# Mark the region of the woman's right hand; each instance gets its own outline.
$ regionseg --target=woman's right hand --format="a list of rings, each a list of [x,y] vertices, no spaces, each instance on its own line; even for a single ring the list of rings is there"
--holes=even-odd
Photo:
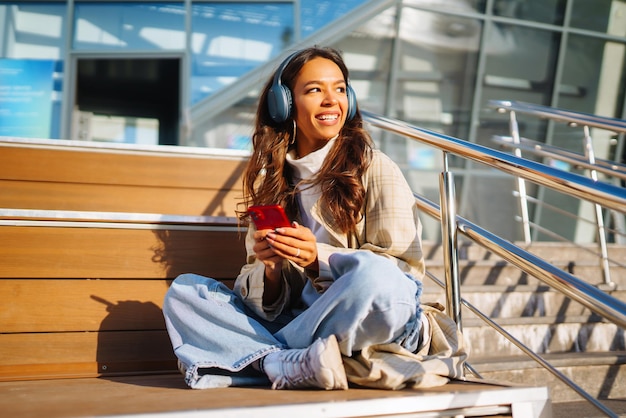
[[[255,252],[257,259],[265,265],[265,275],[267,279],[274,280],[279,280],[280,278],[282,268],[283,258],[275,253],[274,249],[270,245],[266,238],[267,234],[273,231],[272,229],[266,229],[262,230],[259,230],[254,233],[254,237],[255,243],[252,250]]]

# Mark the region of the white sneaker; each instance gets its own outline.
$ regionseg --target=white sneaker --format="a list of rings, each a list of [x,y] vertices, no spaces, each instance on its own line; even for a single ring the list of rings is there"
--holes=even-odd
[[[335,336],[331,336],[325,339],[319,339],[306,349],[286,349],[266,356],[263,365],[266,374],[272,382],[272,389],[318,388],[327,390],[348,389],[348,383],[341,357],[338,343]]]

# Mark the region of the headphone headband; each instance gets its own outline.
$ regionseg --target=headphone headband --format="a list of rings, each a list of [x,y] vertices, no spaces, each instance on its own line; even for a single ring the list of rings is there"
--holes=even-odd
[[[282,80],[281,80],[284,70],[291,61],[295,55],[296,55],[301,51],[296,51],[285,58],[276,71],[274,75],[273,81],[273,85],[282,85]]]

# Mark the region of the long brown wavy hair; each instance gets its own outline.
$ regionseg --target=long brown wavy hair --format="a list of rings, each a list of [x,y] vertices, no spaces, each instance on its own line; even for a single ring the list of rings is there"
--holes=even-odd
[[[362,178],[371,161],[372,147],[371,137],[363,127],[362,117],[357,107],[354,118],[346,121],[319,172],[306,184],[321,187],[321,205],[332,218],[325,220],[345,233],[353,232],[360,217],[366,194]],[[294,184],[290,184],[292,170],[286,160],[286,155],[295,145],[293,118],[280,123],[274,121],[270,116],[267,103],[268,92],[272,85],[273,74],[265,86],[260,97],[256,117],[256,125],[252,139],[253,151],[243,177],[244,204],[246,208],[250,205],[282,204],[291,220],[296,218],[298,213],[297,192]],[[339,52],[333,48],[310,47],[295,54],[284,69],[281,79],[283,85],[292,90],[302,67],[312,59],[320,57],[333,61],[341,70],[345,80],[349,80],[348,70]],[[239,211],[241,221],[248,221],[246,211]],[[292,117],[296,110],[292,108]]]

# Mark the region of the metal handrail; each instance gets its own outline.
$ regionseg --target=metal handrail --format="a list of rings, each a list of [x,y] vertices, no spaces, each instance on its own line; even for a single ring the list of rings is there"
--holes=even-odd
[[[524,271],[620,327],[626,328],[626,304],[534,255],[458,216],[453,205],[455,200],[452,174],[448,171],[447,154],[452,153],[524,179],[595,203],[604,205],[621,212],[626,212],[626,190],[604,182],[560,170],[513,155],[508,154],[442,134],[413,126],[404,122],[363,111],[363,115],[366,122],[374,126],[421,142],[439,149],[444,152],[444,171],[440,178],[440,192],[441,206],[437,207],[427,200],[416,195],[416,201],[420,209],[441,220],[446,276],[446,293],[448,312],[460,328],[461,314],[460,282],[458,276],[458,261],[456,231],[460,232],[470,239]],[[608,416],[617,416],[596,399],[587,393],[522,344],[521,349]],[[478,315],[492,325],[491,320],[483,315]],[[509,340],[507,332],[498,327]],[[512,342],[519,346],[517,340]]]
[[[590,164],[588,159],[584,158],[582,154],[576,152],[546,144],[523,137],[515,138],[509,136],[493,135],[492,141],[506,148],[512,148],[516,155],[521,151],[534,155],[564,162],[578,168],[600,172],[615,180],[626,180],[626,165],[614,161],[596,158],[594,164]],[[545,230],[529,220],[527,207],[529,202],[534,202],[544,207],[550,207],[550,205],[526,195],[525,190],[520,189],[516,192],[522,211],[522,216],[516,218],[524,227],[524,235],[528,245],[530,241],[530,227],[532,226],[534,231],[545,233]],[[624,227],[624,221],[611,210],[609,216],[613,216],[616,225],[621,225],[620,229],[604,226],[604,234],[613,233],[619,241],[626,237],[626,231]],[[600,244],[600,254],[596,254],[599,258],[603,267],[605,262],[611,263],[607,253],[601,253],[604,247]],[[584,222],[594,223],[584,218],[561,210],[560,212]],[[610,272],[606,272],[605,283],[610,283]],[[519,181],[519,186],[523,185],[523,181]],[[595,227],[599,229],[596,219]],[[572,241],[564,238],[565,241]]]
[[[582,304],[604,318],[626,329],[626,304],[576,277],[554,266],[548,262],[506,240],[499,237],[457,215],[456,220],[459,231],[475,242],[519,268],[528,274],[540,280],[549,286]],[[441,221],[441,209],[426,199],[420,196],[415,197],[421,210],[433,217]]]
[[[608,302],[620,311],[619,322],[623,323],[626,315],[626,304],[592,287],[559,269],[555,268],[545,261],[510,243],[490,233],[484,229],[458,216],[456,222],[460,232],[475,242],[518,267],[523,271],[543,281],[550,286],[572,298],[580,290],[591,298],[598,298]],[[504,337],[543,367],[593,405],[608,416],[617,417],[613,412],[539,355],[466,300],[459,298],[462,304]],[[415,195],[418,207],[426,213],[439,221],[443,221],[442,215],[443,211],[435,204],[419,195]],[[434,276],[427,272],[427,276],[438,285],[445,288],[444,284]],[[582,287],[577,289],[564,289],[563,283],[577,284]],[[548,266],[549,271],[542,271]]]
[[[621,212],[626,212],[626,189],[575,174],[561,171],[548,166],[439,133],[416,127],[403,122],[364,111],[363,115],[366,121],[374,126],[388,130],[460,156],[465,157],[516,176],[568,193],[573,196],[609,206]],[[549,284],[567,294],[600,315],[626,328],[626,304],[620,303],[614,304],[607,294],[571,275],[565,279],[557,274],[557,269],[548,263],[544,268],[550,273],[547,275],[537,270],[537,263],[530,266],[533,276],[540,276]],[[516,250],[506,257],[512,262],[525,265],[524,258],[531,259],[540,264],[546,264],[528,252],[520,253]],[[600,307],[595,306],[598,300],[606,300],[608,304]],[[508,247],[511,243],[500,239],[503,246]]]
[[[580,395],[608,416],[614,416],[613,412],[561,372],[553,366],[547,361],[498,324],[465,299],[461,299],[461,303],[478,317],[506,338],[513,344],[538,363],[564,383],[569,386]],[[428,271],[425,274],[435,283],[441,287],[446,287],[443,283]],[[476,376],[480,377],[477,373],[470,365],[465,363],[469,370]]]
[[[414,126],[401,121],[382,116],[366,111],[361,111],[365,121],[376,127],[381,128],[405,136],[447,152],[481,163],[504,172],[576,197],[596,203],[623,213],[626,212],[626,189],[600,181],[595,181],[591,179],[574,173],[570,173],[536,162],[443,134]]]
[[[505,111],[521,113],[536,117],[565,122],[575,126],[584,125],[595,128],[603,129],[619,133],[626,133],[626,121],[620,119],[605,117],[587,113],[556,108],[519,101],[491,100],[488,103],[489,107],[500,109]]]
[[[556,206],[533,197],[527,197],[527,200],[532,203],[543,206],[553,212],[587,224],[594,224],[593,221],[584,218],[560,208]],[[606,230],[617,236],[626,238],[626,233],[616,229],[607,227]],[[565,237],[561,237],[560,241],[565,241],[577,246],[582,247],[580,243],[573,242]],[[546,233],[545,229],[536,224],[531,222],[531,224],[536,229],[543,229],[539,232]],[[619,264],[616,260],[608,260],[612,263]],[[513,191],[514,196],[518,195],[519,192]],[[520,222],[519,216],[515,216],[516,220]],[[597,256],[599,255],[595,252],[591,252]]]
[[[517,101],[490,100],[488,105],[501,113],[509,112],[511,140],[516,144],[521,144],[519,129],[516,114],[521,113],[535,117],[568,123],[571,126],[582,126],[584,155],[591,167],[589,174],[592,180],[598,180],[596,159],[593,147],[590,128],[598,128],[622,134],[626,133],[626,121],[614,118],[604,117],[587,113],[574,111]],[[614,286],[610,277],[610,268],[608,260],[608,255],[606,233],[601,205],[596,202],[594,206],[596,222],[598,245],[601,253],[600,264],[602,268],[605,285]],[[530,222],[528,212],[525,185],[522,179],[518,177],[518,187],[520,199],[520,207],[522,214],[522,221],[525,241],[530,244]],[[521,150],[518,146],[514,151],[516,156],[521,156]]]
[[[561,148],[549,145],[523,137],[520,138],[520,143],[514,143],[512,137],[508,136],[493,135],[491,141],[508,148],[516,148],[528,152],[537,156],[546,157],[559,160],[565,162],[574,166],[590,170],[594,169],[608,176],[620,178],[626,180],[626,165],[620,163],[602,159],[596,159],[596,164],[592,165],[578,153]]]

